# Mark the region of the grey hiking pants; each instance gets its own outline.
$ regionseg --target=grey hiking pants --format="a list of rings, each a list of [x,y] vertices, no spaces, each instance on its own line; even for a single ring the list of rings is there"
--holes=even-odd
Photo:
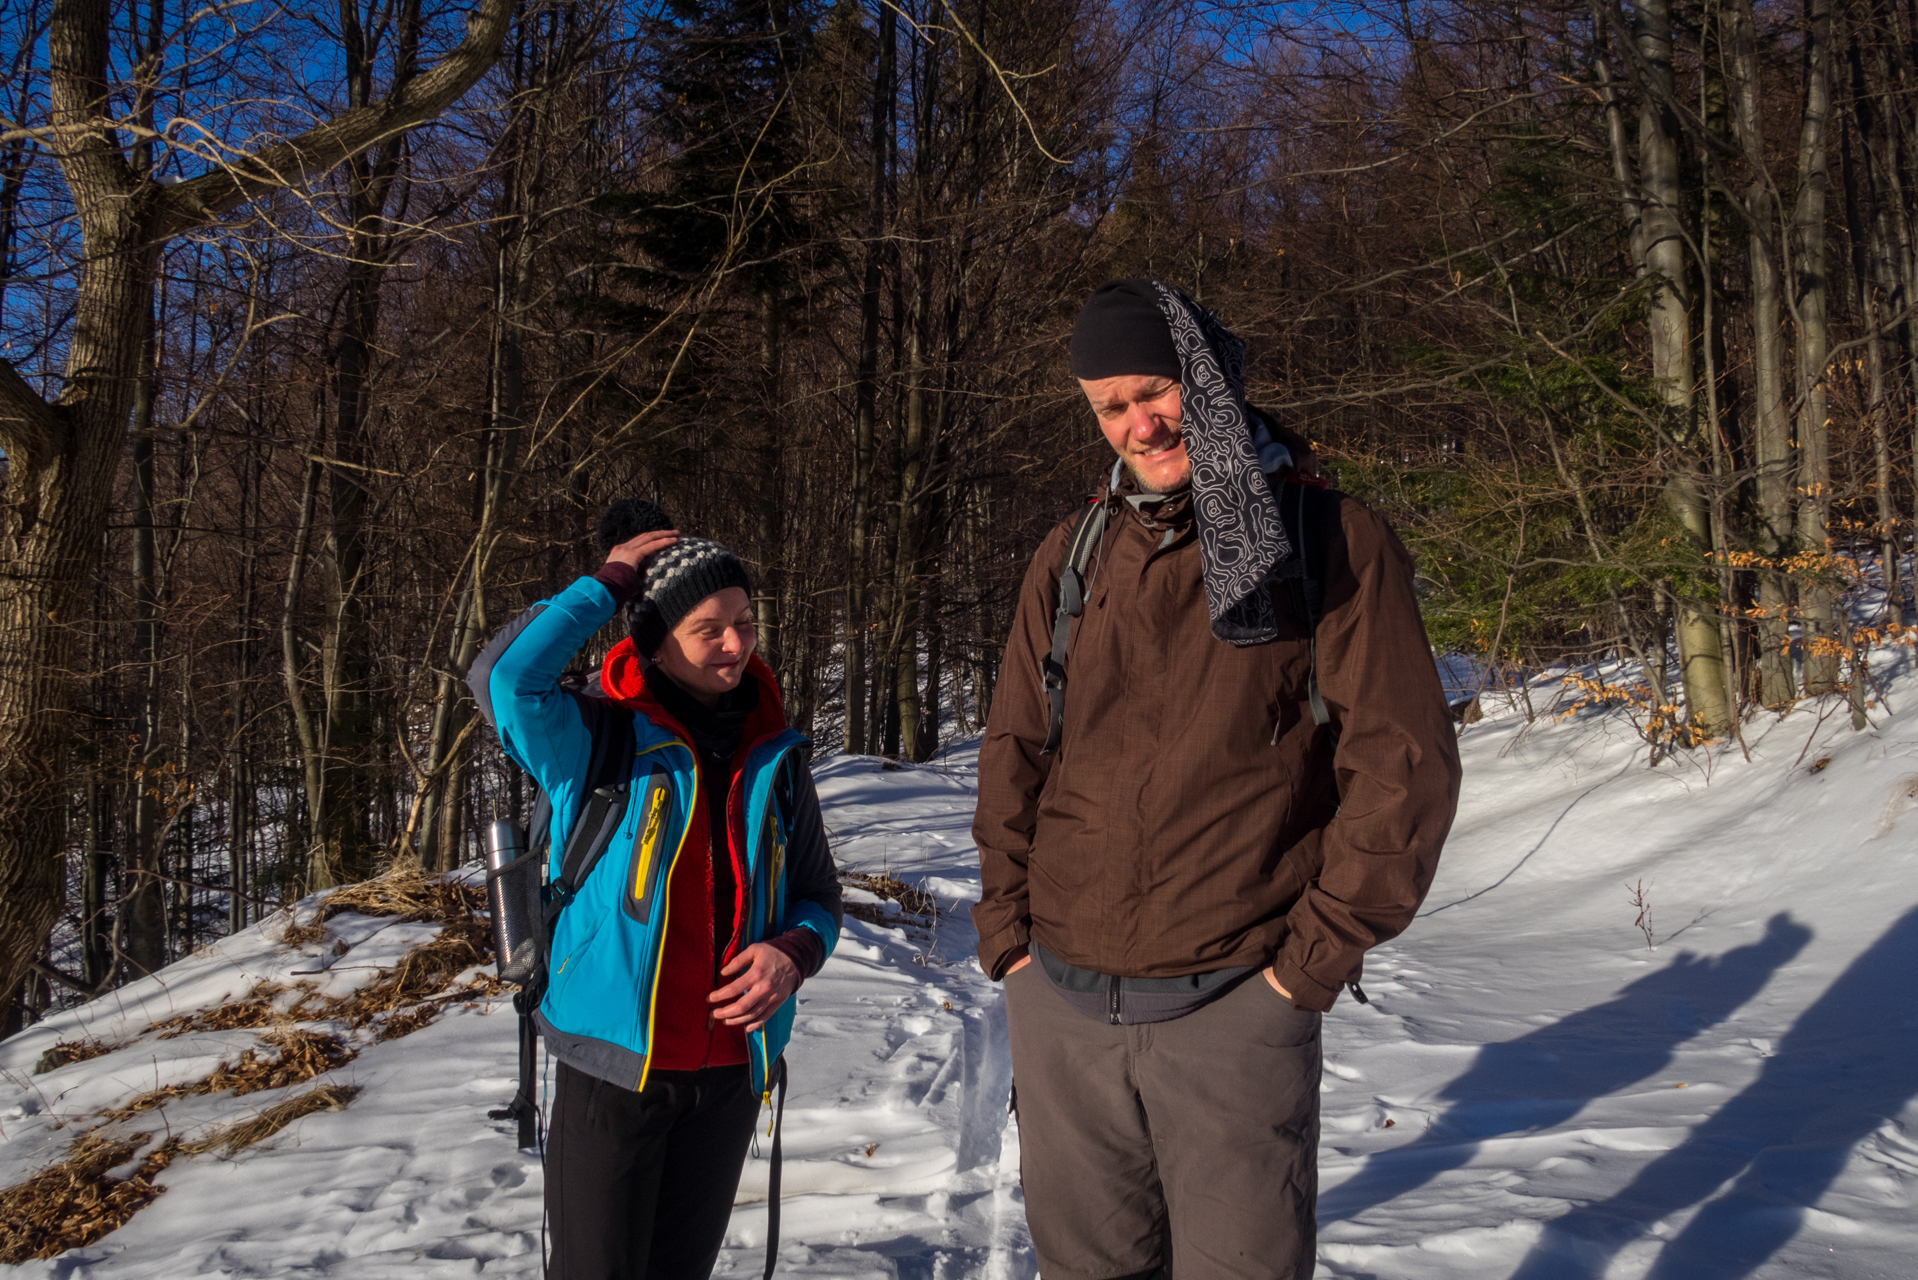
[[[1162,1272],[1177,1280],[1309,1280],[1314,1270],[1321,1053],[1319,1013],[1297,1010],[1256,972],[1219,999],[1177,1020],[1139,1025],[1111,1025],[1074,1010],[1055,992],[1035,962],[1005,979],[1024,1194],[1042,1280],[1107,1280]]]

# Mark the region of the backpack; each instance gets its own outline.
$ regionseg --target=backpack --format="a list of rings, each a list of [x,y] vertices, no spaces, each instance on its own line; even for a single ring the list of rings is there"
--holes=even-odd
[[[536,1093],[537,1025],[533,1016],[546,992],[550,946],[556,921],[606,851],[625,816],[634,755],[633,713],[598,694],[596,675],[565,689],[576,701],[593,743],[586,773],[586,803],[565,838],[558,877],[545,884],[554,805],[544,790],[539,789],[530,821],[523,830],[511,820],[495,821],[490,834],[492,853],[486,879],[494,904],[496,962],[501,980],[518,983],[513,1005],[519,1018],[519,1089],[507,1107],[488,1112],[489,1119],[516,1119],[520,1149],[539,1146]],[[505,923],[517,913],[525,930],[515,946]],[[517,857],[501,857],[510,849]]]

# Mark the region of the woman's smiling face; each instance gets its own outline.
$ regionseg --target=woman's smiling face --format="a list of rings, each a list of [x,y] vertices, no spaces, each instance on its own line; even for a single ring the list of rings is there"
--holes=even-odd
[[[720,696],[738,687],[757,641],[750,599],[744,589],[730,586],[704,599],[683,617],[666,638],[658,651],[658,662],[667,675],[706,705],[715,705]]]

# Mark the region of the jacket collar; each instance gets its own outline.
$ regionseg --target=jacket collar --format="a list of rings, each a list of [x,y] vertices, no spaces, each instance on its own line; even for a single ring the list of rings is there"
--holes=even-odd
[[[1193,519],[1192,491],[1190,485],[1170,494],[1156,494],[1142,489],[1131,472],[1121,467],[1116,469],[1119,479],[1108,487],[1108,499],[1118,501],[1143,528],[1155,534],[1162,534],[1170,531],[1176,536],[1184,533],[1192,527]]]
[[[609,699],[644,716],[691,747],[692,736],[647,687],[644,677],[646,663],[638,654],[631,637],[621,640],[608,654],[601,668],[601,691]],[[756,653],[748,660],[745,678],[757,681],[761,694],[758,705],[743,728],[737,761],[752,746],[787,727],[777,676]]]

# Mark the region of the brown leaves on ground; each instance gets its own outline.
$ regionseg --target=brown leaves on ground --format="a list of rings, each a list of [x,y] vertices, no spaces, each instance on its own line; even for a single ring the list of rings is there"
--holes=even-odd
[[[235,1030],[257,1028],[297,1019],[311,995],[304,995],[291,1009],[277,1010],[272,1000],[288,989],[278,983],[260,982],[244,997],[209,1010],[195,1011],[151,1024],[143,1034],[159,1032],[161,1039],[171,1039],[190,1032]]]
[[[839,877],[842,883],[869,892],[882,899],[897,902],[906,915],[919,917],[919,924],[937,915],[937,904],[933,896],[922,888],[907,883],[888,873],[877,875],[853,872],[842,872]],[[902,923],[899,917],[874,904],[849,902],[843,904],[844,913],[877,926],[892,926]]]
[[[108,1171],[128,1161],[152,1135],[143,1133],[116,1139],[81,1137],[62,1162],[0,1192],[0,1264],[15,1265],[29,1260],[52,1258],[69,1249],[90,1245],[120,1226],[165,1189],[151,1180],[169,1164],[178,1146],[172,1139],[147,1155],[126,1178],[108,1177]]]
[[[247,1049],[237,1064],[222,1063],[200,1081],[168,1086],[141,1094],[120,1108],[104,1113],[106,1120],[119,1120],[159,1107],[178,1098],[228,1091],[236,1096],[300,1084],[351,1061],[357,1054],[341,1037],[326,1033],[290,1028],[267,1032],[262,1038],[264,1047],[274,1052],[265,1053],[259,1048]]]
[[[358,1051],[342,1034],[296,1026],[297,1022],[330,1021],[354,1030],[371,1025],[377,1042],[399,1038],[435,1020],[447,1002],[499,995],[503,985],[490,973],[448,991],[457,975],[491,960],[491,940],[482,890],[405,868],[331,893],[310,922],[302,926],[290,917],[281,937],[288,946],[324,940],[326,921],[345,912],[440,924],[439,936],[407,953],[392,971],[353,994],[324,1000],[304,983],[290,1008],[275,1006],[289,988],[264,981],[238,1000],[154,1023],[145,1030],[167,1039],[191,1033],[268,1028],[237,1062],[222,1062],[204,1079],[149,1091],[99,1116],[104,1123],[123,1121],[181,1098],[227,1092],[235,1096],[296,1086],[353,1061]],[[128,1162],[152,1135],[102,1136],[96,1130],[77,1139],[61,1162],[0,1193],[0,1265],[47,1258],[93,1243],[120,1226],[165,1189],[151,1180],[175,1158],[220,1150],[229,1156],[281,1131],[303,1115],[346,1108],[360,1091],[355,1085],[327,1084],[278,1102],[189,1142],[174,1136],[147,1154],[125,1178],[108,1177],[108,1171]],[[101,1055],[116,1046],[89,1040],[58,1043],[41,1058],[40,1072]]]
[[[86,1061],[112,1051],[114,1047],[96,1038],[89,1038],[76,1041],[59,1041],[41,1055],[33,1069],[33,1075],[43,1074],[74,1063]]]

